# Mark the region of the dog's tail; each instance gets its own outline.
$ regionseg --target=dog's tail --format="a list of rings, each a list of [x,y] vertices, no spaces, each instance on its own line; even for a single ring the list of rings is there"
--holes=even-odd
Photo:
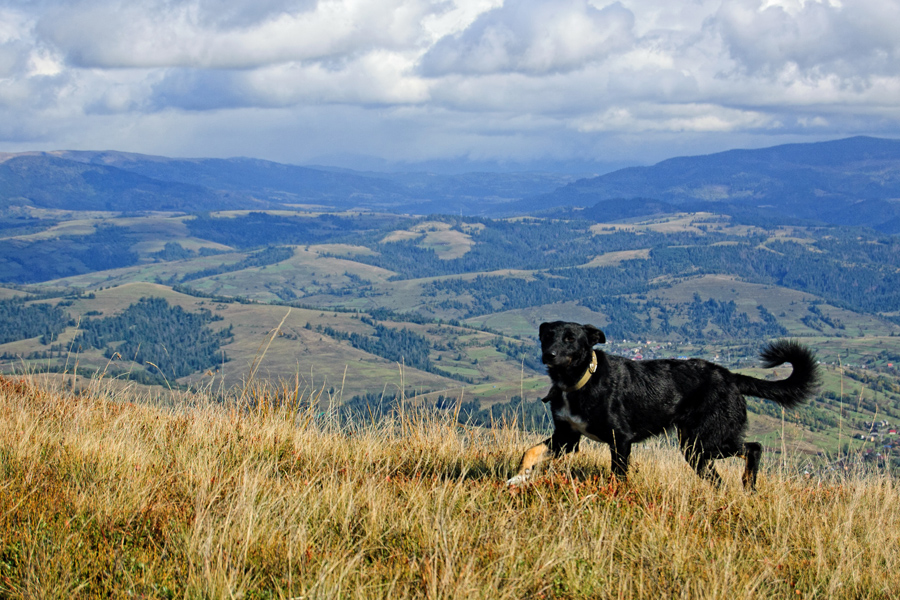
[[[772,368],[788,362],[794,369],[788,378],[776,381],[768,381],[742,375],[736,375],[736,382],[742,394],[773,400],[787,408],[792,408],[805,402],[814,394],[821,382],[821,373],[815,356],[811,350],[796,341],[790,340],[778,340],[765,347],[761,354],[764,368]]]

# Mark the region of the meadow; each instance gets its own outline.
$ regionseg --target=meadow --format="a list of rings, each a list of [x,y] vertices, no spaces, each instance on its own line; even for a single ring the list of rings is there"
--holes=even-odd
[[[152,397],[132,385],[97,377],[75,394],[48,378],[26,375],[0,377],[0,597],[9,598],[677,598],[896,598],[900,593],[900,488],[890,472],[830,471],[801,467],[800,458],[766,453],[758,493],[749,496],[740,489],[740,460],[719,461],[727,485],[719,491],[696,478],[672,445],[662,439],[637,449],[629,482],[610,479],[608,451],[592,442],[526,487],[511,489],[504,484],[525,447],[541,438],[508,423],[487,429],[460,425],[451,413],[419,413],[409,397],[389,420],[349,423],[339,420],[328,390],[305,387],[299,380],[249,384],[224,401],[199,392]]]

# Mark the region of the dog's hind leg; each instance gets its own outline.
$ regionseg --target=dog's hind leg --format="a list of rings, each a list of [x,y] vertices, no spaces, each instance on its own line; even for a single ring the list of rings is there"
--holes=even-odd
[[[714,465],[714,459],[704,455],[702,455],[698,458],[696,463],[692,465],[699,476],[707,481],[717,488],[721,488],[723,484],[723,480]]]
[[[757,476],[761,459],[762,451],[762,445],[756,442],[748,442],[743,444],[743,456],[746,462],[744,472],[742,476],[742,481],[746,490],[751,492],[755,491],[756,487]]]
[[[686,460],[689,464],[701,478],[712,484],[717,488],[721,488],[723,482],[714,465],[714,458],[701,450],[696,442],[685,442],[683,438],[682,443],[682,450]]]

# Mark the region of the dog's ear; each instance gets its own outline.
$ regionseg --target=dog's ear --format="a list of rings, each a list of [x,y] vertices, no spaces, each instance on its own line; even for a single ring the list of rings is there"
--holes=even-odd
[[[583,328],[588,337],[589,341],[592,346],[598,344],[602,344],[606,342],[606,338],[604,333],[600,329],[588,324],[584,324]]]
[[[539,339],[543,339],[545,335],[549,330],[550,326],[550,323],[546,322],[539,324]]]

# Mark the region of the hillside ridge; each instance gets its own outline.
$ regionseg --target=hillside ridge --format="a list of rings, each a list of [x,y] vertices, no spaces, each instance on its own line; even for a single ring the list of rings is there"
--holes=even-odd
[[[578,180],[551,193],[516,204],[516,209],[524,211],[569,206],[593,207],[598,208],[624,200],[641,199],[677,209],[691,211],[709,210],[748,219],[796,218],[815,223],[872,227],[886,233],[900,233],[900,140],[860,137],[807,144],[791,144],[752,150],[731,150],[714,154],[671,158],[651,166],[627,168],[593,178]]]
[[[543,173],[467,173],[449,176],[426,173],[375,173],[291,165],[250,158],[172,158],[114,151],[63,151],[5,154],[0,162],[0,208],[25,203],[46,207],[65,205],[70,209],[203,211],[236,208],[267,208],[315,205],[334,210],[365,209],[417,214],[522,215],[566,207],[590,207],[604,202],[641,199],[687,211],[712,210],[744,219],[796,218],[811,223],[873,227],[888,234],[900,231],[900,140],[859,136],[823,142],[788,144],[758,149],[737,149],[705,155],[674,157],[650,166],[624,168],[598,177],[574,180],[572,176]]]

